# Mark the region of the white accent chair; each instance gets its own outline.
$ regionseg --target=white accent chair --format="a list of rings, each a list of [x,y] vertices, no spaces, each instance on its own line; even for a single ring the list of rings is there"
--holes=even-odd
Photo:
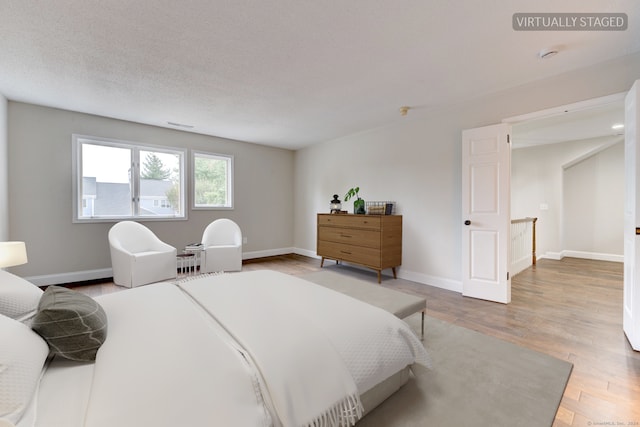
[[[108,236],[110,247],[114,284],[131,288],[168,279],[175,279],[177,275],[177,249],[163,242],[149,229],[144,225],[131,221],[117,222],[109,231]]]
[[[242,233],[240,228],[234,221],[225,218],[218,219],[209,224],[204,231],[202,239],[204,254],[201,267],[201,272],[241,271],[242,267]]]

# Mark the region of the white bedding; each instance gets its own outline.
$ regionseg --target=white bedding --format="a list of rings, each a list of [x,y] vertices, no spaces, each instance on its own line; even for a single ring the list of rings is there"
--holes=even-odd
[[[109,319],[108,338],[98,352],[88,389],[77,383],[59,383],[65,377],[58,371],[68,362],[54,361],[44,378],[40,393],[37,425],[42,427],[107,426],[114,427],[226,425],[241,426],[272,426],[271,419],[256,388],[255,375],[242,357],[227,342],[213,323],[193,306],[192,302],[173,284],[163,283],[106,295],[98,298]],[[86,407],[82,408],[82,401],[73,400],[74,396],[88,396]],[[52,379],[49,371],[60,376]],[[83,365],[75,363],[73,370]],[[40,411],[44,406],[46,413]]]
[[[88,403],[89,395],[88,391],[91,387],[94,363],[80,363],[64,359],[58,358],[47,367],[40,384],[38,395],[33,407],[33,418],[21,420],[17,427],[25,427],[34,425],[52,427],[82,426],[84,422],[85,411]]]
[[[318,395],[326,396],[324,387],[316,388],[318,378],[336,377],[341,368],[327,372],[316,368],[318,361],[313,352],[300,350],[300,344],[314,342],[323,336],[323,347],[333,348],[338,356],[332,363],[343,363],[345,374],[338,377],[339,384],[353,384],[359,395],[401,369],[416,362],[429,365],[428,357],[421,343],[405,323],[388,313],[333,291],[281,273],[262,271],[202,277],[177,286],[168,283],[154,284],[96,298],[107,313],[109,327],[107,339],[98,353],[95,364],[84,364],[54,360],[41,380],[35,427],[166,426],[288,426],[319,410],[317,419],[330,409],[331,396],[318,408]],[[264,353],[270,346],[274,354]],[[270,327],[269,318],[276,319]]]
[[[281,297],[287,295],[287,279],[297,280],[293,277],[271,272],[253,272],[240,275],[221,275],[212,280],[203,279],[191,281],[180,286],[227,330],[246,351],[261,373],[278,415],[284,425],[303,426],[324,425],[323,419],[338,419],[345,410],[357,420],[362,411],[356,385],[344,362],[330,340],[303,312]],[[229,302],[242,301],[242,310]],[[332,375],[322,374],[330,371]]]

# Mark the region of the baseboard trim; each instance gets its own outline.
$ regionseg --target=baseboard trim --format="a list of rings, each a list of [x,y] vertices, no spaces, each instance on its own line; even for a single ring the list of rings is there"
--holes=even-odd
[[[320,259],[321,257],[317,255],[316,251],[309,250],[300,248],[293,248],[292,251],[293,253],[311,258]]]
[[[432,286],[438,288],[452,291],[462,293],[462,282],[456,280],[424,274],[401,269],[398,272],[398,277],[407,280],[413,281],[426,286]]]
[[[462,282],[445,278],[423,274],[407,270],[403,267],[397,268],[397,277],[415,282],[426,286],[430,286],[462,293]],[[320,259],[321,257],[317,256],[316,252],[294,247],[294,253],[312,258]],[[345,263],[345,264],[355,268],[371,271],[371,269],[355,264]],[[391,271],[392,270],[384,270],[382,275],[386,277],[393,277]]]
[[[624,255],[601,253],[588,252],[582,251],[564,250],[560,252],[547,252],[543,255],[537,259],[543,259],[543,258],[555,260],[561,260],[565,257],[579,258],[584,259],[597,260],[604,261],[617,262],[624,263]]]
[[[111,268],[107,268],[103,269],[89,270],[64,273],[44,275],[25,277],[26,280],[38,286],[44,286],[80,282],[100,279],[104,279],[113,277],[113,273]]]
[[[293,253],[294,249],[290,247],[285,248],[279,248],[259,251],[243,252],[243,260],[250,259],[260,258],[272,256],[283,255]]]
[[[618,262],[624,262],[624,255],[609,254],[603,253],[596,253],[579,251],[565,250],[563,252],[563,256],[577,258],[596,260]]]
[[[112,268],[105,268],[103,269],[89,270],[65,273],[25,277],[25,279],[38,286],[42,286],[80,282],[113,277]],[[416,272],[400,267],[397,271],[397,277],[408,280],[427,286],[431,286],[460,293],[462,293],[462,282],[458,280],[454,280],[442,277],[434,276]],[[284,255],[292,253],[317,259],[321,258],[313,251],[292,247],[288,247],[257,251],[247,252],[243,253],[243,260],[273,256]],[[604,254],[593,254],[584,252],[570,251],[563,251],[563,254],[558,254],[558,258],[553,258],[546,255],[539,258],[561,259],[564,256],[611,261],[622,262],[623,256]],[[387,277],[392,277],[391,272],[384,270],[383,275]],[[352,266],[367,269],[357,265]]]
[[[546,259],[557,260],[561,260],[564,256],[563,252],[546,252],[545,254],[538,257],[536,258],[539,259]]]
[[[64,273],[41,275],[25,277],[25,279],[38,286],[43,286],[63,284],[89,281],[99,279],[107,279],[113,277],[112,267],[102,269],[88,270]],[[292,252],[292,248],[280,248],[271,250],[247,252],[243,253],[243,259],[249,259],[288,254]]]

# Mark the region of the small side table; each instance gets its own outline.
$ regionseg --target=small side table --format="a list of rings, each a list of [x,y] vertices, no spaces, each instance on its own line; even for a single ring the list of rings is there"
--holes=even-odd
[[[177,254],[177,268],[178,276],[186,276],[195,275],[197,266],[196,263],[196,255],[193,253],[184,253],[180,254]]]
[[[196,246],[186,246],[183,250],[183,254],[190,254],[194,256],[194,262],[193,260],[194,270],[194,274],[197,274],[198,269],[202,267],[202,259],[204,255],[205,250],[203,245],[198,245]]]

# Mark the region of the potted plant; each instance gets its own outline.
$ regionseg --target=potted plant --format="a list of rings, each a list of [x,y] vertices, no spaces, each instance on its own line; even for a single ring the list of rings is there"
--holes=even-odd
[[[352,198],[355,198],[354,202],[354,214],[365,214],[365,201],[359,197],[359,187],[355,187],[348,190],[344,197],[345,202]]]

